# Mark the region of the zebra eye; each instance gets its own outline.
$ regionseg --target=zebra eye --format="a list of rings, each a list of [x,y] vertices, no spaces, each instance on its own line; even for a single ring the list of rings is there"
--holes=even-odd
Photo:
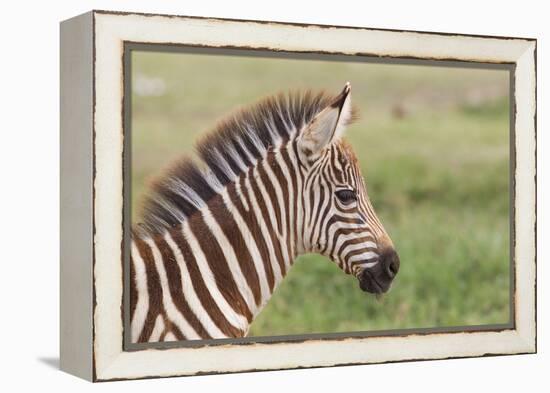
[[[357,200],[356,194],[354,191],[347,189],[342,189],[344,190],[340,190],[336,191],[336,195],[341,202],[345,204],[349,204]]]

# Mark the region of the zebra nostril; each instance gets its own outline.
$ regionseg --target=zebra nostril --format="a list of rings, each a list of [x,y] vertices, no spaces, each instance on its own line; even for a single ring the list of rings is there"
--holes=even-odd
[[[394,249],[392,249],[383,254],[383,264],[387,275],[392,279],[395,277],[399,270],[400,263],[398,255]]]

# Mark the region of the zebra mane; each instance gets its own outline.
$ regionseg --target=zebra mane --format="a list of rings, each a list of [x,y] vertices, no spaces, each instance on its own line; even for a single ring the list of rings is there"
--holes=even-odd
[[[151,184],[151,192],[144,200],[141,211],[141,223],[133,229],[151,235],[160,233],[183,222],[194,213],[202,208],[208,201],[260,160],[266,157],[268,151],[275,150],[298,136],[304,125],[310,122],[317,113],[330,104],[334,97],[324,92],[314,93],[308,90],[277,94],[267,97],[253,105],[239,109],[228,116],[196,143],[195,148],[198,156],[196,160],[186,157],[179,159],[167,170]]]

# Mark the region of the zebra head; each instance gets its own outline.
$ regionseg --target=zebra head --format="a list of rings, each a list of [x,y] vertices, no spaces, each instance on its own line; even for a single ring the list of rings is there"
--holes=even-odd
[[[298,153],[305,168],[305,174],[302,187],[303,221],[302,235],[304,251],[320,253],[332,259],[345,273],[353,275],[358,278],[360,287],[363,291],[379,294],[387,291],[399,268],[399,258],[391,240],[376,215],[367,194],[367,189],[352,147],[341,138],[345,128],[353,118],[352,111],[350,88],[349,82],[340,94],[326,107],[319,112],[302,130],[297,140]]]

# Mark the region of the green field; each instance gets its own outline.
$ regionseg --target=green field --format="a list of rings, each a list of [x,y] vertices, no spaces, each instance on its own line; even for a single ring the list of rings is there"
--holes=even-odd
[[[371,200],[400,255],[401,269],[390,292],[379,299],[360,291],[356,278],[344,275],[330,260],[316,255],[306,255],[299,258],[269,303],[252,325],[250,335],[272,335],[507,323],[509,319],[509,77],[507,71],[437,67],[181,54],[138,52],[133,54],[132,137],[132,207],[134,220],[139,221],[139,202],[146,188],[147,179],[156,175],[175,158],[192,152],[192,142],[231,110],[281,90],[301,88],[324,89],[338,93],[346,81],[351,81],[353,99],[361,114],[360,120],[349,128],[347,135],[358,155]]]

